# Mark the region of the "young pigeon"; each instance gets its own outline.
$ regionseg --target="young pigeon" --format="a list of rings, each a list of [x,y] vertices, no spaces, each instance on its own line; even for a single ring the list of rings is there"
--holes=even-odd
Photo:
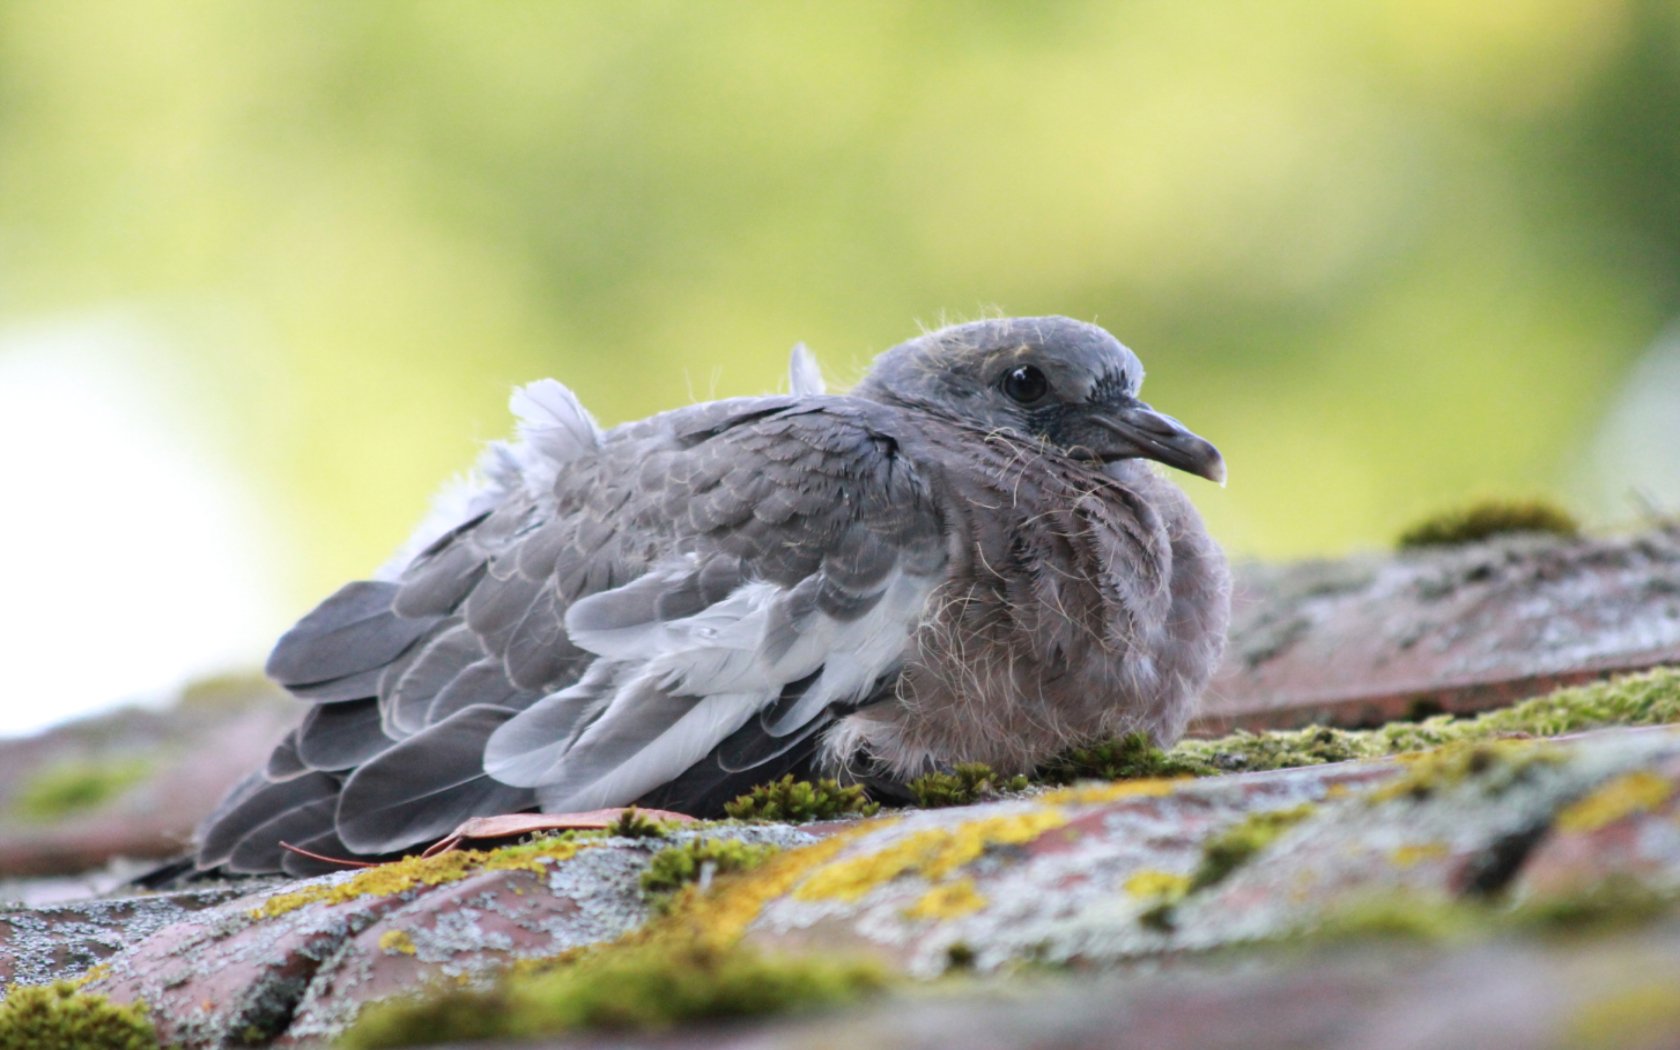
[[[1028,771],[1069,744],[1140,729],[1164,745],[1178,738],[1222,651],[1228,614],[1228,568],[1186,496],[1152,469],[1151,460],[1222,483],[1225,466],[1214,446],[1137,399],[1144,371],[1136,355],[1099,327],[1060,317],[985,320],[937,330],[884,352],[850,395],[828,395],[804,347],[794,350],[791,394],[696,404],[603,432],[564,385],[545,379],[514,394],[520,440],[487,451],[479,487],[452,495],[381,578],[347,584],[292,628],[273,650],[267,673],[311,707],[266,764],[233,791],[199,831],[196,866],[233,872],[315,873],[321,864],[281,843],[324,856],[376,858],[417,850],[473,816],[531,810],[571,812],[640,803],[706,816],[743,791],[793,770],[885,788],[960,762],[986,762],[1003,774]]]

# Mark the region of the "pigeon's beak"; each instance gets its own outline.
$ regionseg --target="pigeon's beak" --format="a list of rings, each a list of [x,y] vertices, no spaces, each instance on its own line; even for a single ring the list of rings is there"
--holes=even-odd
[[[1090,414],[1086,421],[1092,426],[1096,456],[1105,462],[1129,458],[1147,458],[1224,485],[1226,477],[1225,463],[1217,448],[1170,417],[1156,411],[1142,401],[1128,400],[1116,405],[1106,405]]]

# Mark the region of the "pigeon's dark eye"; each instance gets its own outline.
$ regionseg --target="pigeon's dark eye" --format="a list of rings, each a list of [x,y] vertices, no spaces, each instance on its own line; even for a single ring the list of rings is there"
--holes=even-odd
[[[1049,382],[1041,370],[1033,366],[1023,366],[1012,369],[1004,375],[1001,386],[1005,394],[1017,402],[1028,404],[1040,400],[1048,392]]]

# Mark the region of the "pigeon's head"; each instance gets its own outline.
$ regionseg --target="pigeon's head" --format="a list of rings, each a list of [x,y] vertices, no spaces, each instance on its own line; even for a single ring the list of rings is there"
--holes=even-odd
[[[1137,398],[1144,371],[1137,356],[1100,327],[1062,317],[996,319],[946,327],[881,353],[853,394],[886,403],[940,413],[989,431],[1014,431],[1053,445],[1071,457],[1104,465],[1145,457],[1223,484],[1226,468],[1216,447]]]

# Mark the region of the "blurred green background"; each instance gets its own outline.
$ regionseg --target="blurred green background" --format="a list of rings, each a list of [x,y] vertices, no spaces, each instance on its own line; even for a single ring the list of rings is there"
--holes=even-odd
[[[312,600],[384,559],[443,480],[506,430],[508,388],[542,374],[562,377],[607,424],[700,398],[774,390],[796,339],[813,347],[834,384],[852,381],[872,354],[932,324],[990,313],[1065,313],[1105,324],[1151,366],[1146,397],[1221,445],[1232,468],[1229,489],[1185,481],[1218,536],[1238,555],[1291,556],[1387,543],[1409,517],[1481,493],[1578,494],[1582,455],[1631,367],[1680,304],[1680,6],[1668,0],[1116,3],[10,3],[0,6],[0,375],[24,401],[55,367],[118,406],[119,435],[157,428],[230,510],[148,496],[101,497],[102,445],[43,469],[44,443],[78,431],[75,399],[0,452],[8,475],[43,474],[29,498],[56,585],[122,591],[126,562],[170,562],[140,586],[153,596],[200,575],[262,600],[245,619],[260,645]],[[189,565],[161,539],[198,514],[243,537]],[[72,555],[57,538],[70,516],[106,527]],[[1629,505],[1577,506],[1592,521],[1625,519]],[[34,363],[5,373],[6,353]]]

